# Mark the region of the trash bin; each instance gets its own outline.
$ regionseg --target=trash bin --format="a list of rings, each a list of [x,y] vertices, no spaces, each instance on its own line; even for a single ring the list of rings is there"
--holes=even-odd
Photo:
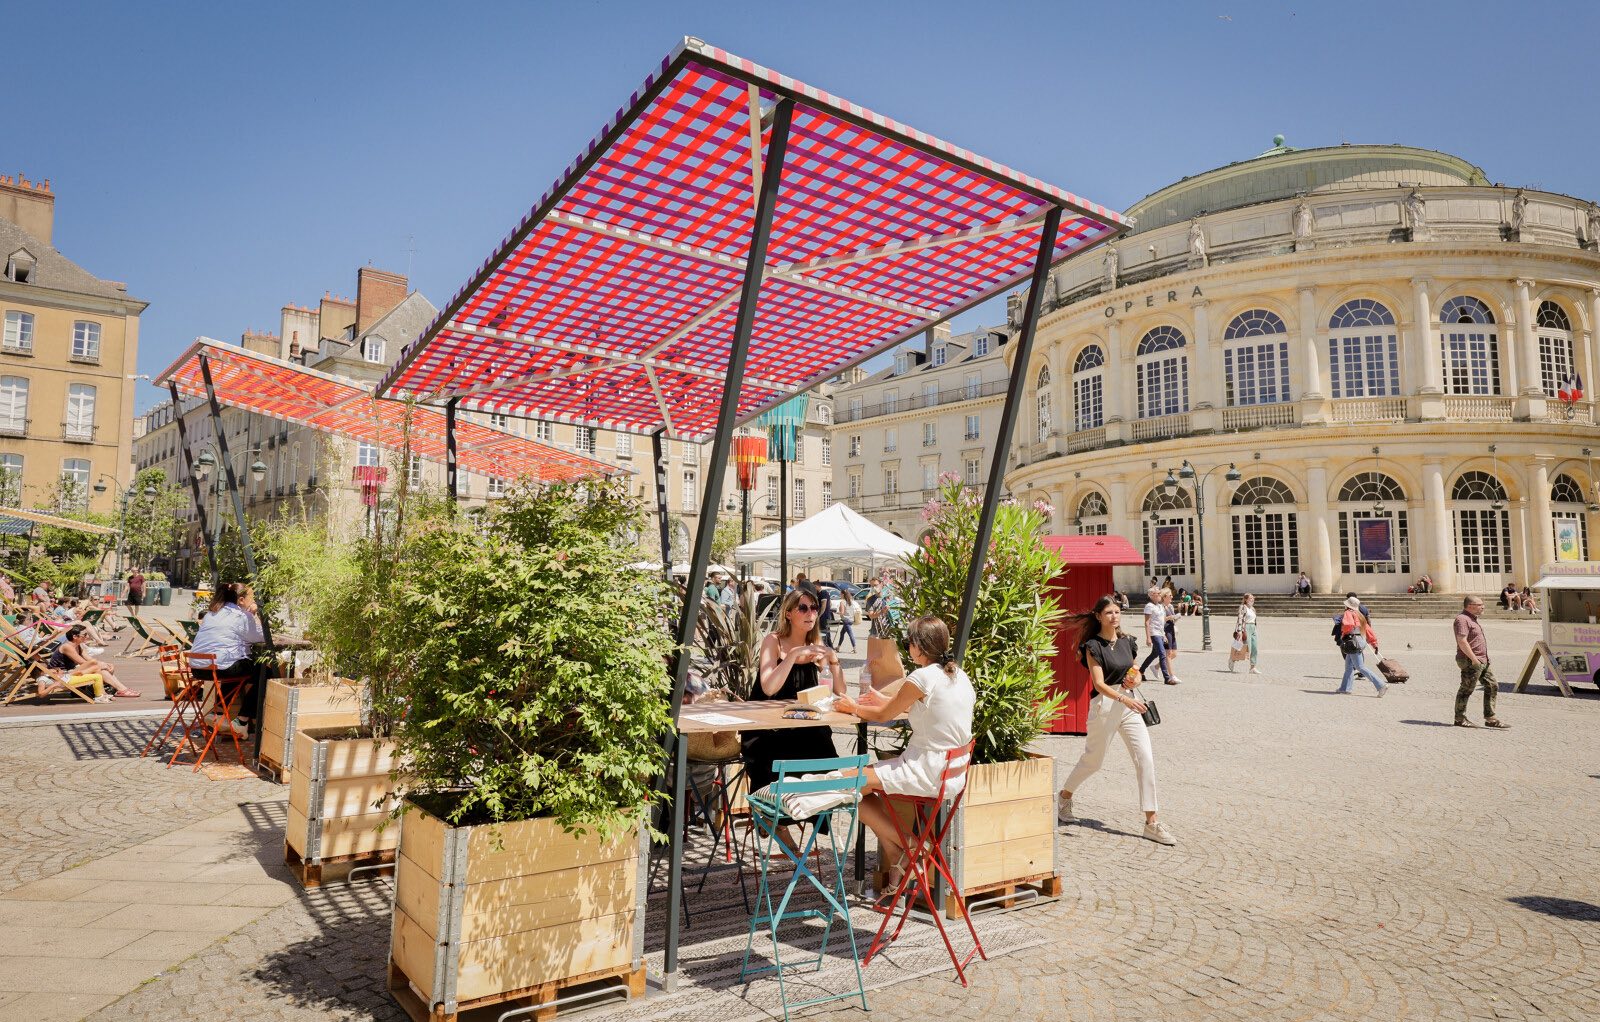
[[[172,601],[173,589],[169,584],[162,583],[159,595],[159,602],[161,606],[170,606]]]

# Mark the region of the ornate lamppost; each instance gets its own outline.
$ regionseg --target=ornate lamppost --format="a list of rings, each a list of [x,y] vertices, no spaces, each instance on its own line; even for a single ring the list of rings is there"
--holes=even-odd
[[[1197,514],[1199,545],[1199,566],[1202,609],[1202,649],[1208,651],[1212,649],[1210,622],[1211,609],[1207,591],[1204,531],[1205,505],[1204,487],[1211,473],[1223,467],[1219,464],[1199,474],[1186,458],[1175,475],[1170,468],[1162,485],[1166,493],[1174,494],[1179,487],[1178,477],[1190,481]],[[1229,463],[1224,478],[1229,483],[1237,483],[1242,479],[1242,475],[1233,463]]]

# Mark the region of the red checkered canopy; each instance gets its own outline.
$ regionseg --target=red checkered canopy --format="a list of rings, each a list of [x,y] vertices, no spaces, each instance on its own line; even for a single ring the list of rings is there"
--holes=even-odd
[[[203,340],[195,342],[156,382],[159,386],[174,382],[182,395],[201,398],[207,397],[200,366],[200,353],[206,354],[219,404],[399,451],[404,443],[408,402],[376,397],[353,382],[236,347]],[[457,421],[457,469],[511,481],[528,477],[540,481],[569,480],[614,474],[625,470],[532,440],[470,422]],[[439,464],[446,461],[445,415],[435,408],[411,404],[410,442],[412,453]]]
[[[462,407],[703,441],[714,430],[726,375],[773,108],[785,97],[795,104],[738,410],[740,421],[1027,279],[1037,256],[1042,222],[1051,206],[1063,211],[1053,262],[1124,230],[1117,213],[691,38],[675,51],[398,361],[376,392],[432,400],[459,398]]]

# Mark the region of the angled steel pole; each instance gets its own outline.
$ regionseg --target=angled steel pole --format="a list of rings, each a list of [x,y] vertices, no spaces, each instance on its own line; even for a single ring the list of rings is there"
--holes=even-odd
[[[456,430],[457,398],[450,398],[445,404],[446,460],[447,491],[451,504],[452,514],[455,509],[458,496],[458,471]]]
[[[680,768],[676,772],[673,808],[675,826],[671,834],[671,866],[669,875],[667,937],[664,955],[664,972],[670,985],[676,982],[682,891],[681,807],[684,794],[686,741],[676,732],[690,663],[689,648],[696,630],[717,519],[716,500],[722,491],[766,258],[778,189],[786,152],[794,102],[786,98],[776,104],[757,201],[751,241],[716,429],[679,626],[673,665],[673,686],[671,706],[672,732],[668,737]]]
[[[198,478],[195,473],[193,455],[188,442],[179,393],[175,382],[169,382],[169,390],[172,399],[175,422],[188,473],[194,503],[200,526],[202,541],[205,548],[213,580],[213,592],[220,581],[218,567]]]
[[[670,528],[668,519],[667,470],[666,443],[663,429],[651,434],[652,448],[652,462],[661,557],[662,573],[669,586],[671,582]]]
[[[954,645],[954,654],[958,663],[962,660],[969,640],[1011,442],[1028,373],[1035,333],[1061,217],[1061,207],[1052,207],[1046,216],[1009,380],[1006,399],[996,440],[971,564],[960,610]]]
[[[257,572],[243,497],[238,487],[227,443],[220,403],[217,397],[207,355],[202,351],[199,356],[199,365],[206,390],[221,461],[224,469],[238,527],[241,535],[241,543],[247,572],[253,582]],[[253,725],[254,729],[253,756],[258,758],[262,739],[261,718],[266,685],[266,672],[258,669],[254,682]],[[257,603],[264,643],[269,651],[269,656],[275,656],[268,611]]]
[[[789,485],[788,476],[788,461],[780,457],[779,464],[780,478],[778,491],[779,511],[780,563],[779,596],[780,604],[789,583],[787,546],[788,508],[787,502]]]

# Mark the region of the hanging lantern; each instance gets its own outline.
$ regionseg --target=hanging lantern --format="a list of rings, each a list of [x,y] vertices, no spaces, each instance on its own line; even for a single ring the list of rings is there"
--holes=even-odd
[[[801,394],[759,416],[756,425],[768,431],[768,449],[767,456],[769,461],[793,463],[797,457],[797,438],[805,423],[809,394]]]
[[[737,469],[738,489],[748,492],[757,486],[757,470],[767,462],[768,441],[762,436],[738,436],[733,439],[733,458]]]

